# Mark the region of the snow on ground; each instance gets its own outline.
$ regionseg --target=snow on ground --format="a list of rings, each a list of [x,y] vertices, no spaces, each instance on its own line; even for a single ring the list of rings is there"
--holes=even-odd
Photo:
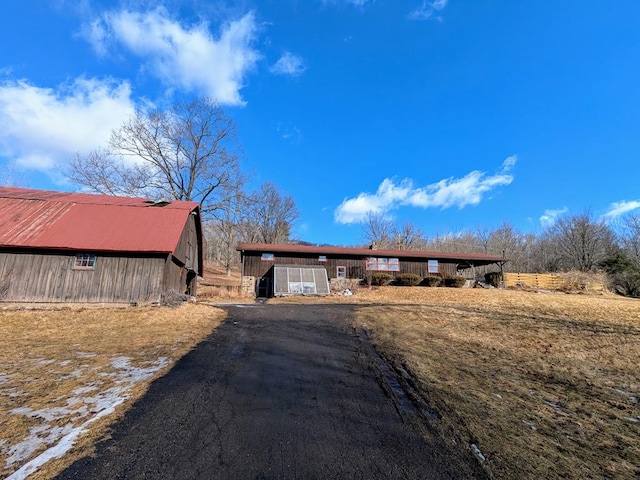
[[[74,444],[76,439],[87,430],[90,424],[99,419],[114,412],[116,407],[126,400],[132,387],[137,383],[148,379],[156,372],[169,364],[169,358],[161,357],[154,362],[148,362],[144,368],[131,366],[131,358],[121,356],[111,359],[111,365],[116,371],[103,374],[117,384],[113,387],[101,389],[101,382],[92,382],[74,390],[72,397],[66,399],[66,405],[42,409],[33,409],[27,406],[14,409],[10,412],[15,415],[23,415],[39,420],[40,424],[30,428],[29,435],[17,444],[0,446],[2,453],[8,454],[7,467],[16,466],[30,458],[35,452],[44,446],[49,448],[23,465],[6,479],[15,480],[23,479],[35,472],[50,459],[63,456]],[[60,420],[69,420],[64,426],[60,426]],[[73,426],[82,420],[79,426]]]

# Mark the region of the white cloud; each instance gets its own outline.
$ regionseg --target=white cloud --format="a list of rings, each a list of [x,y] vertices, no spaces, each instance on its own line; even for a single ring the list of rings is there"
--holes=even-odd
[[[299,143],[302,138],[302,133],[298,126],[296,125],[279,123],[277,127],[277,131],[283,139],[288,141],[292,143]]]
[[[515,165],[517,162],[517,155],[513,155],[506,158],[502,165],[502,168],[504,172],[510,171]]]
[[[448,0],[435,0],[430,2],[425,0],[419,7],[414,10],[409,14],[409,18],[413,20],[417,20],[422,21],[432,19],[439,21],[442,21],[442,17],[438,13],[444,9],[447,6]]]
[[[57,166],[63,165],[77,153],[86,153],[106,143],[112,130],[119,126],[136,111],[131,98],[130,85],[126,82],[81,78],[68,85],[62,86],[58,90],[37,87],[24,80],[0,83],[0,155],[24,167],[47,171]]]
[[[324,4],[338,4],[343,3],[356,6],[357,7],[362,7],[366,4],[368,3],[372,3],[376,0],[322,0]]]
[[[558,218],[569,211],[567,207],[564,207],[560,209],[549,209],[545,210],[543,215],[538,218],[543,227],[548,227],[554,224]]]
[[[513,156],[508,158],[503,164],[501,171],[494,175],[487,176],[485,172],[473,171],[461,178],[450,178],[422,187],[415,188],[411,179],[405,179],[398,183],[388,178],[384,179],[374,194],[368,193],[361,193],[356,197],[344,200],[334,212],[335,221],[344,224],[359,223],[365,220],[369,213],[384,214],[390,210],[403,206],[409,206],[425,208],[439,208],[443,209],[453,207],[463,208],[466,206],[479,204],[487,193],[500,186],[509,185],[513,180],[513,176],[507,173],[516,163],[517,157]]]
[[[108,13],[83,28],[83,35],[100,55],[106,53],[110,44],[118,44],[145,61],[149,71],[169,87],[177,87],[211,96],[223,104],[240,105],[244,103],[240,94],[247,74],[253,70],[260,56],[254,45],[257,27],[253,13],[248,13],[241,18],[222,25],[217,39],[210,33],[208,24],[202,23],[192,26],[185,26],[170,17],[166,9],[159,8],[153,11],[141,13],[126,10]]]
[[[611,204],[609,210],[602,216],[608,219],[612,219],[620,216],[637,209],[640,208],[640,201],[637,200],[633,201],[625,201],[615,202]]]
[[[304,60],[300,57],[290,52],[284,52],[282,56],[278,60],[270,69],[271,73],[282,75],[287,75],[295,77],[300,76],[307,69]]]

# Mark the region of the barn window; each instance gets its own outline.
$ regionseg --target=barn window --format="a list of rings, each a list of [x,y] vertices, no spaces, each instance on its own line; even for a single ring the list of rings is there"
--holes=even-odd
[[[324,255],[320,255],[318,261],[321,262],[325,262],[327,261],[327,257]]]
[[[273,253],[262,253],[261,258],[262,260],[267,261],[274,261],[275,258]]]
[[[383,271],[400,271],[400,264],[398,258],[383,258],[369,257],[366,261],[366,270]]]
[[[73,263],[72,269],[77,270],[91,270],[95,269],[97,257],[95,254],[81,253],[80,254],[76,254],[75,259]]]
[[[439,268],[438,261],[436,260],[428,260],[428,273],[439,273]]]
[[[346,278],[346,267],[344,266],[337,266],[337,278]]]

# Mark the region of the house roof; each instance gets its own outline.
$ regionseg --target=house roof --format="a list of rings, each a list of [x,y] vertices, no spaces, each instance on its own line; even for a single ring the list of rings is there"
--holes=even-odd
[[[506,261],[501,257],[475,253],[419,251],[409,250],[376,249],[344,247],[292,245],[278,244],[248,243],[240,243],[236,249],[242,252],[255,252],[278,253],[301,254],[336,255],[348,255],[368,257],[387,257],[408,258],[442,260],[455,260],[471,262],[478,264],[487,264]]]
[[[163,253],[173,253],[177,248],[182,232],[191,213],[199,214],[199,204],[195,202],[177,201],[158,203],[139,198],[133,198],[0,187],[0,247],[13,247],[92,251]]]

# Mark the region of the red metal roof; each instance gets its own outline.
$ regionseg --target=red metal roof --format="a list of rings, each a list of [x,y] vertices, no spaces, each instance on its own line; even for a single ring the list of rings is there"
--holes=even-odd
[[[189,215],[194,211],[199,215],[199,204],[195,202],[174,201],[163,206],[157,206],[145,199],[0,187],[0,247],[13,247],[100,251],[145,252],[152,253],[174,253]]]
[[[243,243],[238,245],[237,250],[242,251],[276,253],[307,254],[330,255],[352,255],[368,257],[387,257],[410,258],[420,258],[438,260],[443,259],[491,263],[505,261],[502,257],[492,256],[484,254],[453,252],[440,252],[405,250],[373,249],[363,248],[293,245],[277,244]]]

